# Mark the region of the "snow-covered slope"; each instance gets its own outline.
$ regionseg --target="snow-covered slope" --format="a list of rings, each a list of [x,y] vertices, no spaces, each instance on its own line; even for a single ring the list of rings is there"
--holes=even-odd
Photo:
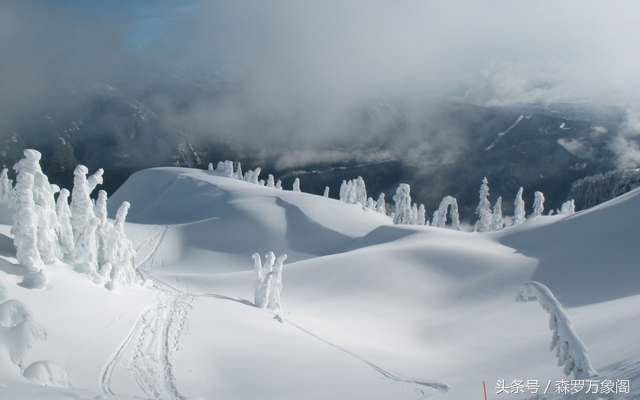
[[[48,329],[49,340],[37,343],[28,356],[28,364],[46,358],[67,370],[74,389],[47,389],[28,384],[19,374],[1,374],[0,398],[93,398],[100,393],[106,398],[186,398],[193,396],[209,399],[460,399],[483,398],[483,380],[487,386],[489,398],[528,398],[532,393],[495,394],[497,380],[538,380],[543,386],[565,378],[549,349],[548,315],[537,305],[516,303],[515,296],[523,282],[534,279],[550,287],[573,321],[573,327],[586,346],[599,379],[630,379],[631,393],[640,394],[640,347],[636,336],[640,330],[640,290],[637,265],[640,234],[634,219],[640,209],[640,191],[635,191],[590,210],[569,216],[541,217],[523,225],[488,234],[468,233],[436,228],[393,225],[388,217],[331,199],[297,192],[277,190],[218,176],[215,172],[175,168],[159,168],[135,173],[110,200],[112,207],[129,200],[131,207],[126,231],[138,250],[136,266],[147,285],[110,292],[63,264],[49,266],[50,287],[40,292],[16,286],[21,279],[7,226],[0,226],[0,277],[12,298],[23,300],[32,310],[33,317]],[[289,254],[283,272],[282,314],[253,307],[253,253]],[[638,398],[621,393],[612,398]]]

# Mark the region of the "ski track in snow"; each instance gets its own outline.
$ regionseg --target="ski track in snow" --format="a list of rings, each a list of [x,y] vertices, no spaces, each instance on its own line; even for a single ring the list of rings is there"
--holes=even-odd
[[[149,272],[153,265],[154,260],[166,234],[173,226],[156,226],[152,228],[140,239],[135,242],[137,251],[147,242],[152,249],[135,267],[137,273],[144,281],[151,282],[153,288],[163,295],[159,302],[148,307],[141,312],[132,330],[116,351],[103,370],[101,386],[104,393],[114,395],[111,384],[114,369],[119,363],[135,337],[137,337],[128,367],[132,372],[138,385],[150,399],[186,399],[178,390],[170,357],[178,348],[179,337],[184,327],[187,314],[195,297],[206,297],[237,302],[244,305],[256,307],[251,301],[213,293],[193,293],[187,294],[153,277]],[[417,385],[416,391],[420,394],[419,399],[430,398],[420,387],[427,387],[439,393],[445,393],[450,389],[448,385],[439,382],[405,379],[356,354],[317,335],[290,321],[286,321],[292,326],[304,333],[361,361],[379,373],[385,378],[396,382]]]
[[[153,288],[162,294],[162,298],[156,303],[143,310],[131,331],[105,366],[101,379],[101,386],[104,393],[114,395],[111,385],[114,369],[119,363],[135,337],[137,337],[128,367],[133,374],[138,385],[148,397],[155,399],[180,400],[186,398],[178,391],[170,357],[178,348],[180,333],[182,332],[187,314],[193,300],[193,296],[185,294],[154,278],[149,273],[157,252],[161,245],[167,232],[172,226],[153,226],[146,235],[135,243],[136,250],[140,249],[145,242],[152,248],[145,257],[135,265],[136,272],[145,281],[151,282]]]

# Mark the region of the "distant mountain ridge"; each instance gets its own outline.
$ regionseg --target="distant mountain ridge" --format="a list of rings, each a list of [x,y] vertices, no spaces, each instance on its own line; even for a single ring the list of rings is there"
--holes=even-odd
[[[172,81],[148,90],[135,98],[116,88],[103,84],[85,85],[60,95],[60,107],[29,117],[14,130],[0,130],[0,162],[10,168],[22,155],[23,148],[34,148],[41,151],[43,168],[53,182],[65,187],[71,187],[71,170],[80,163],[92,170],[105,168],[105,190],[111,194],[133,173],[144,168],[173,165],[206,168],[206,164],[228,159],[242,162],[243,168],[261,167],[265,177],[268,172],[283,180],[286,189],[290,188],[295,177],[300,177],[303,191],[319,194],[329,185],[331,197],[337,197],[341,181],[363,176],[371,198],[385,192],[390,203],[399,182],[410,183],[414,202],[425,204],[430,215],[445,195],[452,195],[458,199],[462,218],[473,219],[479,185],[483,177],[488,177],[492,202],[502,195],[505,213],[512,213],[513,197],[520,186],[525,187],[525,203],[532,205],[534,190],[545,192],[547,209],[558,208],[568,195],[571,183],[582,178],[614,169],[613,155],[606,145],[618,130],[612,118],[576,120],[564,117],[556,111],[557,117],[497,107],[483,107],[442,99],[411,100],[401,99],[385,99],[366,102],[352,110],[343,133],[333,141],[314,146],[302,142],[302,127],[282,116],[251,120],[247,136],[256,139],[266,131],[289,130],[295,140],[288,140],[283,136],[275,142],[267,135],[264,142],[229,138],[228,134],[211,128],[210,134],[197,133],[169,118],[167,108],[185,113],[204,100],[211,107],[219,107],[222,101],[239,89],[231,85],[213,84],[201,85]],[[295,164],[281,162],[291,155],[298,154]],[[323,155],[340,153],[336,160]]]

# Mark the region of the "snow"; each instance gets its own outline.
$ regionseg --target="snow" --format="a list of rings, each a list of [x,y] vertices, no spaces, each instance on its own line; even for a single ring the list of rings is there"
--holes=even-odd
[[[640,331],[639,238],[636,217],[640,208],[640,189],[590,209],[567,215],[545,216],[494,232],[476,233],[414,225],[394,225],[389,217],[358,205],[300,192],[280,190],[222,176],[228,172],[175,168],[159,168],[137,172],[109,199],[108,206],[111,219],[123,201],[131,203],[124,229],[137,253],[133,267],[145,283],[110,291],[59,261],[47,266],[49,283],[45,290],[33,290],[19,286],[25,272],[17,263],[8,225],[0,225],[0,280],[6,288],[6,298],[24,302],[33,321],[46,328],[47,340],[34,342],[22,365],[34,365],[39,386],[23,377],[18,366],[4,359],[0,373],[0,399],[132,398],[177,399],[193,398],[214,399],[459,399],[482,398],[485,380],[489,398],[525,399],[533,394],[494,394],[497,380],[535,379],[545,383],[567,378],[549,350],[548,314],[540,307],[515,303],[516,295],[525,282],[536,281],[548,286],[571,319],[573,329],[589,351],[589,358],[600,379],[629,379],[632,395],[612,395],[617,400],[640,394],[640,349],[636,335]],[[252,255],[264,256],[270,252],[288,255],[282,269],[282,312],[254,307],[256,268]],[[63,381],[60,370],[68,374],[68,388],[52,388]],[[561,398],[552,392],[543,399]]]

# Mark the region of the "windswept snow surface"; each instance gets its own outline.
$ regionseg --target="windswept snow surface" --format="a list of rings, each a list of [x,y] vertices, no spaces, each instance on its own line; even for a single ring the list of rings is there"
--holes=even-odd
[[[47,359],[68,371],[72,389],[36,387],[18,374],[0,376],[0,399],[116,398],[203,399],[482,399],[485,380],[489,399],[536,398],[529,392],[495,394],[497,381],[538,380],[542,385],[566,379],[549,349],[548,314],[536,305],[515,302],[521,284],[534,279],[549,287],[564,307],[601,378],[630,380],[631,393],[610,395],[615,399],[637,399],[640,392],[640,276],[638,271],[640,194],[638,190],[589,210],[567,216],[541,217],[519,226],[488,233],[469,233],[439,228],[393,225],[388,217],[362,207],[304,193],[278,190],[219,176],[216,172],[176,168],[159,168],[136,173],[108,201],[114,208],[126,199],[132,204],[125,230],[138,252],[135,263],[138,275],[147,281],[143,287],[121,288],[114,293],[94,284],[62,263],[48,266],[50,285],[45,291],[30,290],[16,285],[22,278],[7,226],[0,225],[0,277],[7,287],[8,299],[19,299],[30,307],[33,319],[46,326],[50,339],[35,344],[24,365]],[[282,312],[278,314],[253,306],[253,253],[289,254],[283,270]],[[569,397],[551,392],[545,398],[584,398],[577,394]]]

